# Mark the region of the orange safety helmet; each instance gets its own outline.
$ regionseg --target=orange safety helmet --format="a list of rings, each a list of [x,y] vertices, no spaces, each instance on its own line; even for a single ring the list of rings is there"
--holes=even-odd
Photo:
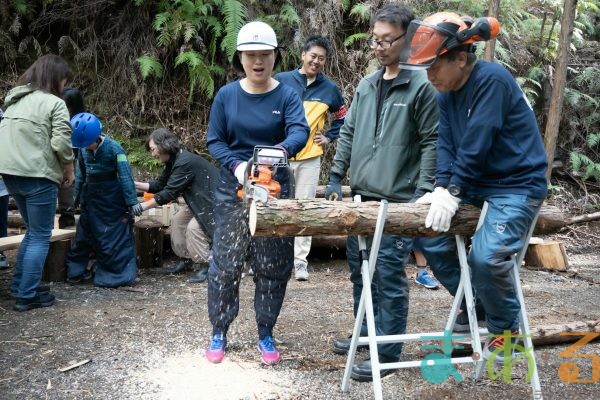
[[[407,30],[405,44],[401,55],[400,66],[407,69],[425,69],[431,66],[437,59],[441,55],[456,47],[473,44],[478,41],[486,41],[494,37],[499,33],[500,27],[498,20],[492,17],[481,17],[474,21],[469,17],[461,17],[457,14],[450,12],[442,12],[431,15],[422,21],[416,20],[411,21]]]

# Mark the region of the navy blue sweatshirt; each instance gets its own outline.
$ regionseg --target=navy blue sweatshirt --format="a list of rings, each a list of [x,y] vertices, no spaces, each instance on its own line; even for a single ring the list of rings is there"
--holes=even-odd
[[[233,172],[238,164],[243,161],[247,161],[252,157],[255,146],[260,145],[272,146],[280,145],[287,151],[289,156],[293,156],[305,146],[308,136],[309,128],[306,121],[301,99],[292,88],[284,84],[280,84],[274,89],[266,93],[258,94],[250,94],[242,89],[239,80],[223,86],[218,92],[211,108],[207,137],[208,152],[223,166]]]
[[[450,184],[460,186],[468,194],[525,194],[535,198],[545,198],[547,194],[546,170],[547,166],[546,156],[542,140],[533,111],[523,92],[509,72],[499,64],[482,61],[477,61],[468,80],[460,90],[451,92],[438,94],[440,118],[437,152],[436,185],[446,187]]]

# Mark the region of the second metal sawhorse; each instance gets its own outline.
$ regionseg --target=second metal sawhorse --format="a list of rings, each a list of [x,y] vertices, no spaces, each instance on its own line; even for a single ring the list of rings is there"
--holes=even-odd
[[[375,268],[387,212],[388,202],[382,199],[370,251],[369,258],[363,257],[361,268],[363,288],[353,330],[352,338],[341,386],[342,391],[347,392],[358,345],[369,345],[373,382],[374,396],[375,400],[383,400],[383,395],[380,370],[422,367],[424,360],[379,363],[377,344],[420,341],[446,337],[446,332],[452,332],[463,297],[465,297],[470,328],[469,335],[471,339],[473,354],[467,357],[430,358],[424,362],[428,368],[446,367],[450,364],[472,363],[474,367],[474,379],[478,379],[482,374],[485,362],[482,356],[481,336],[487,335],[487,329],[478,328],[475,307],[475,301],[472,288],[464,238],[459,235],[455,236],[461,272],[461,278],[444,332],[434,332],[377,336],[374,317],[371,284]],[[523,249],[513,257],[514,266],[511,273],[520,304],[520,328],[528,353],[533,400],[543,400],[529,326],[520,280],[519,270],[537,220],[537,214],[528,232]],[[358,235],[359,254],[365,254],[367,249],[366,238]],[[360,337],[361,326],[365,315],[367,319],[368,337]],[[483,222],[488,204],[484,204],[477,227]],[[360,202],[360,196],[355,196],[355,202]]]

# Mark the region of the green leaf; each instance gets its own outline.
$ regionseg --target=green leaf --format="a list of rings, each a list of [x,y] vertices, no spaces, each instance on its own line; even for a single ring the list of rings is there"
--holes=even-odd
[[[349,36],[344,40],[343,44],[345,47],[349,47],[356,43],[357,42],[359,42],[368,38],[368,34],[366,33],[356,33]]]
[[[151,56],[147,55],[143,55],[135,60],[139,63],[140,72],[143,79],[145,79],[153,75],[160,79],[163,75],[163,67],[157,59]]]

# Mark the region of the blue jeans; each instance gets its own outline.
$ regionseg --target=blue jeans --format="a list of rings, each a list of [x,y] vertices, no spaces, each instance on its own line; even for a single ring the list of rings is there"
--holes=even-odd
[[[53,226],[57,199],[58,185],[54,182],[44,178],[35,178],[7,175],[2,176],[10,194],[14,199],[24,220],[27,231],[20,245],[18,252],[10,291],[17,294],[17,298],[26,299],[32,298],[36,295],[36,291],[40,284],[42,273],[49,247],[51,233]]]
[[[476,197],[465,197],[463,201],[480,207],[484,201],[488,202],[488,208],[482,225],[475,233],[472,239],[472,246],[468,256],[468,263],[471,267],[472,281],[474,288],[486,311],[489,332],[496,334],[501,333],[505,330],[517,329],[519,325],[519,318],[520,306],[510,272],[513,267],[512,256],[524,247],[527,234],[533,220],[541,207],[543,199],[533,199],[526,195],[508,194]]]

